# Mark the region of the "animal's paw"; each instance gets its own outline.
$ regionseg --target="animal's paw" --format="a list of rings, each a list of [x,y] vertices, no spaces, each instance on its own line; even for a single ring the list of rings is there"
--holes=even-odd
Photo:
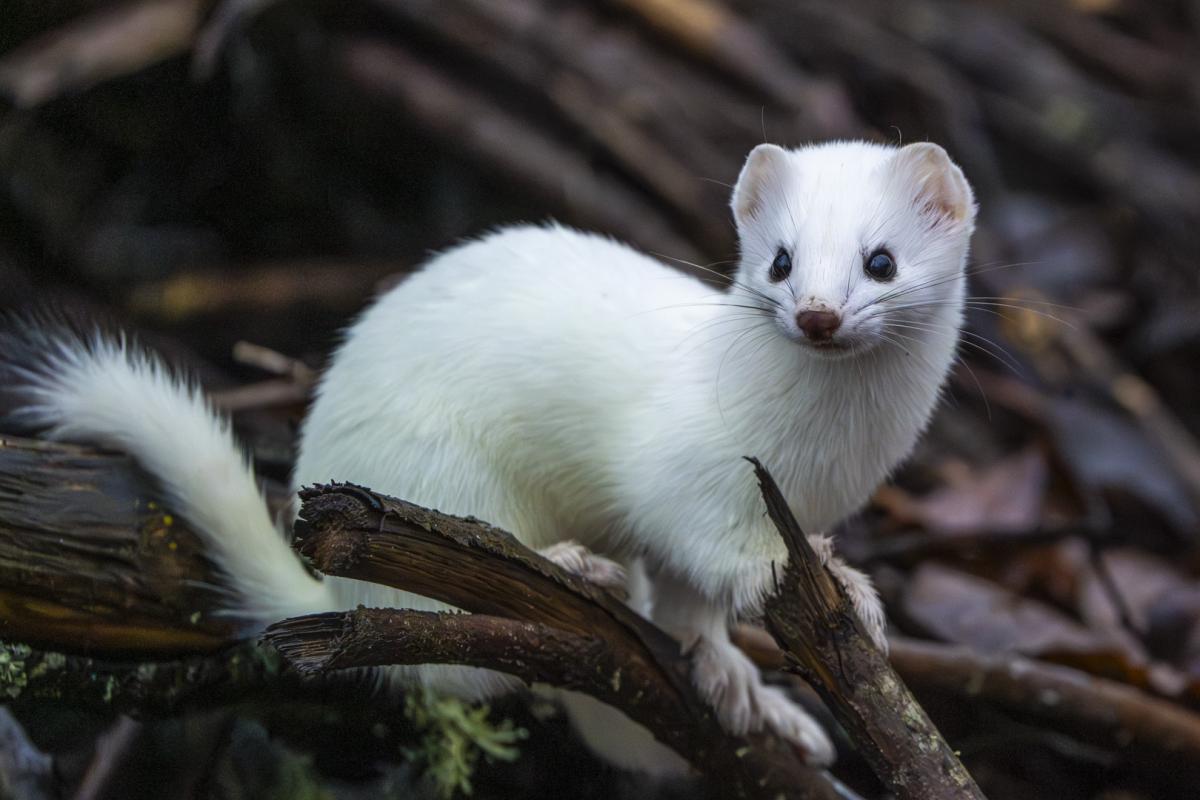
[[[543,556],[565,570],[589,582],[619,594],[624,594],[626,590],[626,573],[624,567],[617,562],[595,554],[579,543],[567,540],[555,544],[537,551]]]
[[[886,654],[888,650],[888,643],[886,635],[886,618],[880,598],[869,577],[863,572],[848,565],[833,552],[832,540],[827,536],[811,535],[807,538],[823,563],[844,589],[869,636],[880,651]]]
[[[803,750],[805,762],[813,766],[828,767],[834,763],[837,753],[830,739],[819,723],[802,708],[792,701],[782,689],[773,686],[759,685],[756,700],[764,725],[781,737],[799,746]]]
[[[833,762],[835,753],[832,743],[817,721],[779,690],[762,684],[757,667],[737,648],[729,642],[717,642],[701,637],[693,650],[693,678],[698,690],[714,709],[723,727],[737,736],[767,728],[801,749],[807,762],[819,766],[827,766]]]

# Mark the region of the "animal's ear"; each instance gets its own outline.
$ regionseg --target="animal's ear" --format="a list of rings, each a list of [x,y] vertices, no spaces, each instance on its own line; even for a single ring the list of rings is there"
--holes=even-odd
[[[738,229],[742,230],[772,200],[775,193],[781,190],[785,171],[788,165],[788,153],[781,147],[771,144],[760,144],[751,151],[740,173],[731,197],[731,206]]]
[[[932,143],[914,143],[901,148],[892,158],[891,168],[900,190],[906,193],[917,206],[921,214],[929,217],[933,224],[946,222],[971,228],[974,224],[976,209],[973,192],[960,168],[953,163],[944,148]]]

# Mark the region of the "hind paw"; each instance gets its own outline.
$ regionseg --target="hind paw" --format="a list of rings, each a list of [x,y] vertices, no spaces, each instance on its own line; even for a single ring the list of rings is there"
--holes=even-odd
[[[831,741],[819,723],[778,688],[763,685],[757,668],[743,653],[730,643],[700,638],[693,651],[693,677],[697,688],[714,709],[723,727],[732,734],[741,735],[766,728],[803,751],[805,762],[815,766],[828,766],[835,760],[835,750]]]

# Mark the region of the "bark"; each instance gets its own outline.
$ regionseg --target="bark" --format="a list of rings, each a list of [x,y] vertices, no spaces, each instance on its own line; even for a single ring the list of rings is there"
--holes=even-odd
[[[768,628],[786,651],[786,667],[804,676],[822,696],[880,780],[902,800],[960,800],[984,795],[894,670],[866,635],[843,589],[822,566],[772,478],[760,462],[752,459],[770,516],[788,545],[789,561],[775,594],[766,602]]]
[[[224,594],[193,530],[157,502],[157,487],[127,456],[63,444],[0,437],[0,638],[99,655],[158,654],[210,651],[228,644],[236,637],[233,622],[216,614]]]
[[[379,643],[395,634],[404,642],[386,647],[402,664],[447,661],[501,669],[528,679],[559,679],[618,708],[690,762],[732,798],[810,798],[839,796],[831,784],[803,763],[791,746],[773,736],[755,733],[745,738],[728,736],[691,685],[689,663],[676,642],[610,594],[566,572],[524,547],[512,535],[477,520],[444,515],[345,483],[303,490],[301,519],[297,524],[300,551],[326,574],[384,584],[427,596],[490,619],[428,616],[407,612],[365,612],[290,620],[272,627],[266,638],[304,669],[386,664]],[[547,648],[573,664],[557,665],[537,648]],[[439,624],[455,635],[438,635]],[[425,647],[415,655],[406,646]]]

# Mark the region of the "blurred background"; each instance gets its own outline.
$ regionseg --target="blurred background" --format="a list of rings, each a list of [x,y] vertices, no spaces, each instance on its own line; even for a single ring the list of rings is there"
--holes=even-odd
[[[915,457],[840,536],[841,550],[876,578],[899,636],[960,645],[980,658],[1015,653],[1122,684],[1141,697],[1171,703],[1200,737],[1200,487],[1200,4],[1192,0],[1028,0],[799,2],[795,0],[503,0],[146,0],[5,0],[0,9],[0,307],[53,301],[119,320],[200,373],[250,444],[262,472],[280,489],[286,482],[295,423],[337,333],[374,295],[436,250],[500,224],[551,219],[611,234],[677,264],[730,269],[737,250],[726,198],[746,152],[762,140],[790,146],[836,137],[939,142],[965,170],[979,198],[968,333],[934,426]],[[13,797],[169,796],[204,798],[422,796],[400,754],[368,763],[280,743],[237,714],[162,723],[64,722],[45,712],[13,733],[38,768]],[[1049,697],[964,699],[964,689],[904,673],[990,797],[1119,800],[1195,797],[1200,761],[1179,761],[1176,745],[1061,723]],[[552,722],[510,709],[532,733],[517,764],[481,765],[476,797],[701,797],[702,787],[650,787],[598,767]],[[882,797],[866,766],[846,752],[836,772],[865,797]]]

